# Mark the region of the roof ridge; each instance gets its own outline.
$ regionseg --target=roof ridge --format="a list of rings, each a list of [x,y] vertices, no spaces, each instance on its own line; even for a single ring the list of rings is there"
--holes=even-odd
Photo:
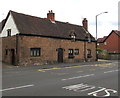
[[[118,30],[114,30],[112,31],[120,37],[120,31]]]
[[[33,17],[43,19],[43,18],[36,16],[31,15],[29,14],[21,13],[14,11],[10,10],[10,12],[23,15]]]
[[[76,26],[83,27],[83,26],[75,24],[74,24],[67,22],[60,21],[56,21],[56,22],[60,22],[60,23],[72,25]]]

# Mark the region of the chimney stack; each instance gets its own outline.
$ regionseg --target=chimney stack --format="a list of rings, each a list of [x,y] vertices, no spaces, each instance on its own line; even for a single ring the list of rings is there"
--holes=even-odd
[[[47,19],[52,20],[50,21],[55,21],[55,13],[53,13],[52,9],[51,12],[50,10],[48,14],[47,12]]]
[[[88,21],[85,17],[82,22],[83,26],[86,31],[88,31]]]

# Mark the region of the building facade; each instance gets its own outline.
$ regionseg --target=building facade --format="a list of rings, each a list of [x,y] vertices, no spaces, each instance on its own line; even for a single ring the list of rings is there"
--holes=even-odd
[[[101,54],[102,53],[98,54],[99,58],[104,58],[105,56],[105,59],[118,60],[120,60],[120,31],[116,30],[112,30],[110,34],[109,35],[104,37],[105,38],[99,38],[97,42],[98,42],[97,46],[98,45],[97,47],[103,50],[103,53]],[[105,55],[103,56],[102,57],[103,54]],[[106,56],[105,54],[106,53]]]
[[[109,35],[102,38],[99,38],[97,42],[97,47],[101,49],[105,50],[109,53],[120,53],[120,44],[119,46],[120,38],[120,31],[116,30],[112,30],[110,34]]]
[[[75,62],[92,61],[96,60],[96,42],[94,38],[88,31],[87,19],[85,18],[83,21],[83,26],[74,25],[67,22],[63,22],[57,21],[55,19],[55,15],[56,14],[51,11],[50,10],[48,14],[47,12],[47,18],[41,18],[11,11],[9,11],[9,12],[2,27],[1,35],[2,41],[2,61],[10,64],[17,65],[21,65],[25,66],[30,65],[37,65],[50,64],[68,62]]]

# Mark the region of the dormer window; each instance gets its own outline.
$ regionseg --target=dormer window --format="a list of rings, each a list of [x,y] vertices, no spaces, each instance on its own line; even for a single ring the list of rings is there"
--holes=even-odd
[[[7,29],[7,36],[11,36],[11,29]]]
[[[89,36],[88,38],[88,42],[90,43],[91,42],[91,38]]]
[[[75,35],[71,35],[71,38],[74,39],[77,37]]]
[[[91,37],[89,33],[87,33],[85,37],[85,40],[88,41],[89,44],[91,41]]]
[[[72,30],[71,29],[70,33],[69,37],[70,36],[72,41],[75,41],[76,37],[76,34],[74,30]]]

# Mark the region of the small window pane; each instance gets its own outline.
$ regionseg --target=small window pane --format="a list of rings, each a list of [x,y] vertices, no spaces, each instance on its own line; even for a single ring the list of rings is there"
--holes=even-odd
[[[87,57],[89,58],[93,57],[91,55],[91,50],[89,48],[88,51]]]
[[[70,54],[70,50],[68,50],[68,54]]]
[[[5,49],[5,55],[8,55],[8,49]]]
[[[38,49],[37,51],[37,56],[41,55],[40,54],[40,51]]]
[[[91,51],[92,50],[88,49],[88,54],[91,55]]]
[[[79,55],[79,49],[75,49],[74,52],[75,55]]]
[[[33,51],[31,51],[31,56],[33,56]]]
[[[36,50],[32,50],[34,51],[34,56],[36,56]]]
[[[11,29],[8,29],[7,32],[7,36],[11,36]]]
[[[68,52],[69,55],[73,55],[73,49],[69,49]]]
[[[40,56],[40,48],[31,48],[30,51],[30,55],[36,57],[36,56]]]

